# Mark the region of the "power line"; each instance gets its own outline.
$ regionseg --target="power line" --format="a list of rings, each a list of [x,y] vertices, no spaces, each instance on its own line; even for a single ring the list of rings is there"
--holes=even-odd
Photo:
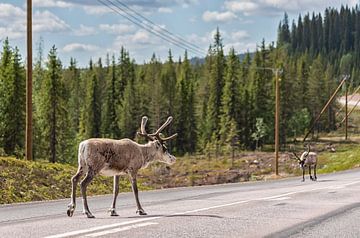
[[[157,37],[159,34],[164,37],[168,39],[167,41],[177,45],[177,46],[181,45],[183,49],[189,50],[190,51],[198,55],[200,54],[203,55],[204,53],[201,49],[201,51],[193,47],[184,44],[183,40],[180,40],[170,36],[162,32],[161,30],[165,30],[160,26],[156,24],[152,25],[146,22],[145,23],[140,19],[135,16],[130,14],[126,10],[115,4],[109,0],[106,0],[109,2],[118,9],[134,20],[138,22],[137,23],[141,25],[141,27],[148,31],[152,33],[156,33]],[[147,18],[143,17],[145,20],[147,20]]]
[[[189,46],[187,47],[192,48],[196,50],[200,50],[200,52],[204,52],[204,50],[192,43],[187,41],[187,40],[182,37],[172,33],[165,28],[162,27],[140,13],[131,8],[126,4],[117,0],[116,1],[127,9],[134,13],[138,16],[146,21],[145,23],[148,25],[149,25],[149,23],[155,26],[169,34],[177,40],[180,40],[183,44]]]
[[[200,55],[200,53],[197,49],[196,51],[184,45],[182,42],[176,41],[170,38],[166,35],[153,29],[149,29],[148,26],[144,26],[143,23],[136,18],[130,15],[128,16],[120,12],[121,11],[127,13],[122,9],[109,0],[106,0],[106,1],[110,3],[110,4],[104,2],[105,0],[98,0],[98,2],[111,9],[115,12],[141,28],[157,36],[158,37],[183,49],[191,52],[197,55]],[[135,20],[131,19],[135,18]],[[111,3],[112,6],[110,6]],[[203,53],[202,51],[201,54]]]

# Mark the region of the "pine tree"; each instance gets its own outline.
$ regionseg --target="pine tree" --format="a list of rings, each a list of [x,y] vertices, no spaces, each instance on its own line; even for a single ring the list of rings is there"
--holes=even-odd
[[[131,62],[130,57],[127,51],[122,58],[125,65],[121,68],[126,72],[127,76],[127,80],[123,95],[123,98],[119,106],[119,112],[118,116],[119,120],[119,128],[121,128],[122,133],[122,137],[131,138],[131,139],[135,137],[138,126],[140,119],[138,115],[138,106],[139,108],[138,98],[136,90],[135,74],[135,70],[133,62]]]
[[[106,84],[105,97],[106,97],[104,105],[105,111],[104,109],[103,117],[102,122],[103,120],[102,129],[103,133],[105,137],[116,138],[114,139],[119,139],[121,135],[119,127],[117,121],[117,112],[116,108],[118,100],[117,98],[116,85],[117,79],[115,56],[112,56],[111,66],[108,67],[108,72],[106,78],[107,83]]]
[[[240,110],[241,106],[238,92],[240,88],[239,84],[238,71],[240,63],[235,51],[232,47],[227,58],[227,64],[225,76],[225,84],[223,89],[222,98],[220,125],[220,136],[222,145],[231,145],[237,136],[238,130],[236,121],[239,119],[240,115],[239,108]]]
[[[39,125],[42,131],[42,146],[45,156],[47,155],[50,162],[64,161],[68,160],[70,146],[69,145],[69,123],[68,106],[66,102],[68,95],[65,88],[62,76],[62,66],[61,62],[57,56],[57,49],[53,45],[48,55],[48,61],[46,64],[46,70],[45,77],[42,82],[40,95],[43,100],[38,106],[38,113]]]
[[[209,86],[209,97],[206,116],[205,120],[206,124],[206,128],[207,133],[211,133],[206,135],[207,141],[216,146],[216,155],[219,151],[218,144],[220,139],[219,134],[219,130],[220,120],[219,122],[221,104],[222,92],[224,84],[225,56],[224,58],[222,39],[218,28],[214,38],[214,44],[210,48],[209,53],[211,58]]]
[[[10,47],[8,39],[5,39],[3,49],[0,70],[0,131],[2,146],[6,154],[19,156],[24,146],[24,131],[25,111],[25,72],[23,67],[20,62],[21,61],[18,49],[16,48],[12,51]]]
[[[90,61],[89,69],[88,73],[85,78],[87,87],[86,89],[86,93],[83,107],[82,108],[80,122],[80,131],[79,131],[81,139],[85,139],[95,137],[100,137],[101,115],[101,102],[99,96],[99,85],[92,61]]]
[[[175,125],[178,136],[175,143],[177,152],[180,154],[189,153],[195,152],[196,144],[196,129],[195,106],[195,100],[194,77],[187,54],[187,52],[185,52],[184,60],[181,64],[180,76],[178,80],[176,90],[177,88],[177,108],[176,121]]]
[[[287,13],[284,13],[284,17],[282,22],[280,22],[278,29],[278,39],[277,43],[278,47],[280,47],[288,43],[290,43],[290,33],[288,17]]]

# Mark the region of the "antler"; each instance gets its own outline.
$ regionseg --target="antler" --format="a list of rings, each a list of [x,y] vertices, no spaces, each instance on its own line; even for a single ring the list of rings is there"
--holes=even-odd
[[[146,131],[145,127],[148,120],[148,117],[147,116],[143,116],[142,118],[141,125],[141,132],[137,132],[138,135],[142,136],[147,138],[148,140],[153,141],[155,140],[155,138],[148,134]]]
[[[292,152],[296,158],[300,161],[301,160],[299,156],[298,158],[298,155],[295,153],[294,148],[293,146],[292,148]]]
[[[173,135],[165,138],[161,137],[160,132],[167,126],[172,122],[173,118],[172,116],[169,116],[164,124],[154,133],[150,134],[150,136],[155,136],[160,142],[164,142],[173,138],[177,136],[177,133],[176,133]]]
[[[306,157],[309,155],[310,151],[310,144],[307,145],[308,148],[307,152],[305,156]]]
[[[163,138],[160,134],[161,134],[160,132],[167,126],[170,124],[173,119],[173,117],[171,116],[169,116],[165,123],[159,128],[158,129],[155,133],[149,134],[146,132],[145,127],[146,124],[148,119],[146,116],[143,116],[141,124],[141,130],[140,134],[138,131],[138,135],[139,135],[143,136],[152,141],[156,139],[161,142],[164,142],[173,138],[177,136],[177,133],[171,136]]]

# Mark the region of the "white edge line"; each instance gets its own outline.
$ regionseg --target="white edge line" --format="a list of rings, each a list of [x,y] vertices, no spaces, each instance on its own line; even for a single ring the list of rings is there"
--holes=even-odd
[[[141,219],[135,220],[119,223],[116,223],[108,225],[100,226],[87,229],[80,230],[64,233],[56,235],[49,236],[43,237],[46,238],[61,238],[78,235],[91,232],[102,230],[106,229],[113,228],[124,225],[134,224],[135,223],[139,223],[152,220],[162,218],[158,216],[156,217],[145,218]]]
[[[142,227],[153,225],[157,225],[159,223],[150,222],[146,222],[144,223],[136,224],[128,226],[117,228],[111,230],[107,230],[95,233],[92,233],[84,236],[88,237],[96,237],[103,236],[109,234],[117,233],[118,232],[125,231]]]

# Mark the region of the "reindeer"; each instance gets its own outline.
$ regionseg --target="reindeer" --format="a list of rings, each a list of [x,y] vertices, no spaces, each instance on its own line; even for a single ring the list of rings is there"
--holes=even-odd
[[[305,179],[305,169],[307,165],[309,168],[309,172],[310,178],[312,181],[316,181],[317,179],[316,173],[317,161],[317,153],[313,152],[310,152],[310,145],[308,145],[308,150],[302,153],[302,154],[299,158],[296,154],[294,150],[293,153],[299,162],[300,166],[302,168],[303,174],[303,178],[302,180],[304,183]],[[311,170],[312,166],[314,170],[314,179],[311,174]]]
[[[97,174],[108,176],[114,176],[113,197],[113,201],[109,211],[111,216],[118,216],[115,209],[116,201],[119,190],[119,175],[126,173],[130,176],[131,184],[137,207],[136,213],[140,215],[147,215],[139,201],[137,183],[137,174],[138,170],[147,166],[150,162],[157,161],[163,162],[169,164],[173,164],[176,158],[168,152],[165,142],[177,136],[177,134],[164,138],[160,133],[165,127],[171,123],[172,117],[168,117],[167,121],[154,133],[148,134],[145,129],[148,118],[144,116],[141,122],[141,132],[136,133],[146,138],[149,142],[143,145],[126,138],[119,140],[95,138],[83,141],[79,144],[78,163],[78,168],[77,173],[71,178],[72,186],[71,201],[66,212],[69,217],[73,216],[76,205],[76,186],[81,176],[85,174],[84,178],[80,183],[80,187],[83,200],[83,212],[89,218],[94,218],[88,207],[86,191],[88,185]]]

